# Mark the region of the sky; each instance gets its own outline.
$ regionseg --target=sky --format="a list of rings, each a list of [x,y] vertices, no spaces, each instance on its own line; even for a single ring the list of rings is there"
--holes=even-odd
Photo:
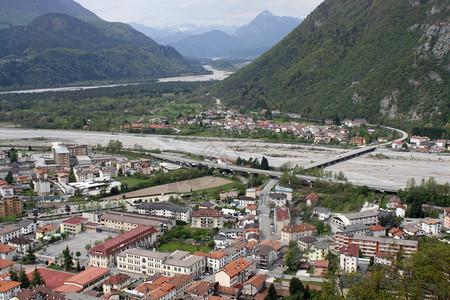
[[[199,25],[243,25],[248,23],[264,10],[268,10],[276,15],[296,17],[305,17],[316,7],[323,1],[321,0],[74,0],[107,21],[126,22],[134,22],[143,24],[148,26],[161,28],[167,25],[176,25],[188,23]]]

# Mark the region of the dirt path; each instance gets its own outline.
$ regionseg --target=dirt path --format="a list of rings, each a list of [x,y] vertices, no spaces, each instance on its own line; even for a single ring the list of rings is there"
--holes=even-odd
[[[233,182],[227,179],[218,177],[207,176],[204,177],[188,180],[172,183],[161,185],[143,189],[130,192],[124,194],[127,198],[140,197],[152,195],[157,195],[171,193],[188,193],[194,191],[217,187]],[[104,198],[108,200],[111,199],[121,198],[123,194]]]

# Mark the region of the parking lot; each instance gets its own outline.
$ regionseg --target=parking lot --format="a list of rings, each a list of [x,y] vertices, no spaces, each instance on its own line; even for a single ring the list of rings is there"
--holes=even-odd
[[[70,250],[74,254],[74,258],[78,258],[75,254],[78,250],[81,254],[80,259],[82,259],[82,265],[86,265],[88,261],[88,255],[87,257],[88,250],[85,249],[85,245],[90,244],[93,248],[95,240],[100,240],[103,242],[110,234],[102,233],[86,232],[82,232],[72,237],[62,241],[56,242],[47,246],[45,253],[42,249],[36,253],[57,258],[68,245]]]

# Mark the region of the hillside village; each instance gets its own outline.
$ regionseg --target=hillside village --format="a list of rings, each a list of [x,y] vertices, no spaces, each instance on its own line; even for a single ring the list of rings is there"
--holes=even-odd
[[[0,229],[0,271],[1,283],[0,296],[6,299],[28,299],[42,295],[55,299],[92,299],[100,297],[106,299],[265,299],[273,287],[278,297],[289,296],[291,278],[299,278],[310,295],[321,295],[330,268],[339,266],[344,274],[358,273],[366,277],[376,265],[390,265],[398,254],[407,257],[419,251],[418,237],[441,237],[450,230],[450,207],[432,207],[438,217],[406,218],[407,204],[400,197],[392,196],[384,209],[378,204],[366,202],[359,212],[339,213],[322,206],[321,196],[315,192],[298,197],[293,189],[276,183],[268,187],[248,187],[243,190],[227,189],[212,197],[195,197],[194,193],[128,198],[120,196],[123,184],[117,179],[122,176],[148,175],[174,172],[184,167],[152,159],[128,159],[122,155],[98,154],[88,146],[53,143],[51,148],[27,151],[12,149],[3,151],[0,173],[0,215],[6,224]],[[69,201],[73,197],[89,200],[76,205]],[[450,243],[444,238],[440,238],[441,243]],[[112,200],[103,199],[109,195],[113,196]],[[304,215],[305,211],[311,211],[311,216]]]

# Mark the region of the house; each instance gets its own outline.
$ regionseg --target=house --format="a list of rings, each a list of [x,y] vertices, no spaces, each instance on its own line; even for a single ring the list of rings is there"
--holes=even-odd
[[[21,228],[13,226],[7,226],[0,229],[0,243],[5,244],[10,240],[14,238],[20,237],[22,235],[21,232]]]
[[[264,288],[265,284],[266,276],[261,274],[252,277],[242,284],[242,294],[248,296],[254,296],[260,291]]]
[[[22,235],[34,234],[36,232],[37,228],[37,222],[36,220],[26,219],[22,219],[21,222],[20,220],[16,226],[21,228]]]
[[[395,211],[396,215],[396,217],[402,217],[404,218],[406,214],[406,212],[407,206],[402,204],[397,204],[396,207]]]
[[[80,233],[83,229],[83,225],[89,221],[88,219],[79,217],[75,217],[64,221],[60,223],[60,231],[62,232],[66,232],[74,234],[76,234]]]
[[[444,209],[444,225],[445,229],[450,230],[450,207],[448,207]]]
[[[48,224],[50,225],[44,225],[40,227],[36,230],[36,240],[38,240],[46,236],[54,236],[52,235],[56,234],[56,226],[52,224]]]
[[[13,260],[14,258],[17,254],[17,247],[12,246],[3,244],[0,244],[0,258],[6,260]]]
[[[391,143],[391,148],[394,149],[401,149],[403,145],[404,144],[400,141],[395,141]]]
[[[441,222],[438,220],[433,219],[429,218],[426,218],[421,220],[421,224],[422,230],[423,230],[428,234],[436,234],[440,233],[441,229]]]
[[[214,288],[214,294],[218,296],[207,296],[203,298],[201,300],[220,300],[235,299],[239,299],[241,295],[241,290],[238,287],[230,287],[219,285],[221,284],[216,284]],[[195,300],[200,300],[199,298]]]
[[[215,205],[214,203],[208,202],[203,202],[199,204],[199,209],[214,209]]]
[[[301,251],[305,251],[311,248],[317,241],[317,240],[315,237],[311,236],[306,236],[302,237],[299,237],[298,240],[298,244],[299,248]]]
[[[37,179],[33,181],[34,187],[34,192],[39,195],[43,195],[50,194],[51,192],[51,185],[49,179]]]
[[[269,196],[270,201],[277,207],[282,207],[286,206],[287,200],[287,195],[283,193],[270,193]]]
[[[10,267],[15,264],[15,261],[6,260],[4,259],[0,259],[0,274],[8,274],[9,270]]]
[[[256,216],[257,214],[258,206],[255,204],[248,204],[245,210],[245,212],[249,214],[254,215]]]
[[[275,187],[275,192],[280,192],[286,194],[288,202],[292,200],[292,196],[293,192],[292,188],[284,187],[277,184]]]
[[[329,265],[329,261],[327,260],[316,260],[314,263],[314,276],[322,276],[328,273]]]
[[[386,234],[386,228],[382,226],[378,225],[374,225],[370,227],[370,228],[372,235],[373,236],[378,237],[385,236]]]
[[[168,202],[145,202],[140,204],[139,209],[139,214],[146,214],[159,216],[171,218],[176,218],[174,219],[184,221],[186,222],[190,222],[192,209],[191,207],[184,205],[179,205],[174,203]]]
[[[321,207],[315,207],[314,209],[313,207],[313,211],[312,215],[320,220],[325,220],[331,217],[331,212],[329,208]]]
[[[345,246],[340,249],[340,266],[342,270],[349,273],[356,272],[358,267],[359,247],[358,245],[347,245],[349,246]]]
[[[263,244],[259,244],[253,248],[253,258],[255,259],[256,263],[256,267],[260,269],[268,269],[273,265],[274,261],[278,258],[277,251],[275,251],[275,249],[268,245]]]
[[[260,196],[261,192],[261,190],[258,186],[257,188],[250,188],[246,189],[246,195],[244,196],[249,197],[256,199]]]
[[[340,232],[346,233],[350,233],[358,235],[370,235],[371,231],[370,226],[363,224],[358,224],[353,224],[344,226]]]
[[[289,208],[287,207],[276,207],[275,212],[275,226],[277,235],[281,235],[281,229],[290,224],[291,221]]]
[[[0,278],[0,298],[1,300],[14,299],[19,292],[20,292],[21,288],[20,289],[21,282],[11,281],[12,280],[6,280],[6,278]],[[8,278],[9,279],[9,275]]]
[[[215,283],[203,281],[196,281],[198,282],[194,282],[194,284],[185,291],[185,294],[188,295],[192,297],[202,297],[206,296],[211,295],[214,293],[214,289]]]
[[[387,209],[395,209],[397,205],[402,203],[402,201],[399,197],[395,196],[391,197],[386,205]]]
[[[196,256],[205,257],[206,259],[206,270],[210,271],[211,273],[215,273],[219,270],[226,266],[230,261],[230,260],[227,253],[221,250],[220,250],[210,253],[206,253],[198,251],[197,251],[192,254]]]
[[[307,223],[301,223],[303,224],[295,225],[296,226],[289,225],[282,228],[281,233],[281,240],[284,242],[288,243],[292,240],[298,240],[298,238],[306,236],[310,236],[314,235],[318,233],[318,229],[314,226]]]
[[[360,146],[364,146],[365,144],[365,139],[362,137],[356,136],[352,138],[350,142],[351,142],[352,145]]]
[[[222,228],[224,227],[224,223],[223,212],[215,209],[198,209],[200,210],[193,211],[191,215],[192,221],[192,228]]]
[[[404,225],[402,229],[403,229],[404,232],[411,236],[423,236],[425,235],[425,231],[421,228],[415,227],[417,226],[408,225]]]
[[[376,225],[378,225],[378,210],[376,209],[371,209],[369,210],[361,211],[359,212],[342,215],[337,215],[332,218],[332,222],[336,224],[341,227],[342,227],[354,224]]]
[[[320,200],[319,195],[315,193],[308,194],[305,198],[306,205],[310,207],[314,207],[317,206]]]
[[[65,300],[65,298],[63,294],[56,292],[51,288],[47,286],[38,286],[38,287],[27,289],[23,289],[19,292],[17,294],[15,299],[44,299],[61,300]]]
[[[215,281],[220,285],[228,287],[233,287],[239,284],[243,284],[250,276],[254,270],[254,264],[242,258],[239,258],[229,264],[215,274]]]
[[[132,278],[128,275],[121,273],[113,275],[111,277],[106,280],[103,284],[103,293],[106,294],[112,291],[113,290],[120,291],[125,288],[129,286],[132,281]]]
[[[33,246],[33,242],[29,239],[22,237],[17,237],[8,241],[8,245],[12,246],[17,248],[17,252],[24,254]]]
[[[374,263],[377,264],[390,265],[392,264],[391,260],[393,256],[389,253],[383,252],[377,252],[375,256]]]
[[[310,262],[318,260],[324,260],[327,255],[328,255],[329,251],[329,243],[325,241],[318,241],[320,242],[316,242],[312,248],[311,248],[309,253],[308,256]]]

